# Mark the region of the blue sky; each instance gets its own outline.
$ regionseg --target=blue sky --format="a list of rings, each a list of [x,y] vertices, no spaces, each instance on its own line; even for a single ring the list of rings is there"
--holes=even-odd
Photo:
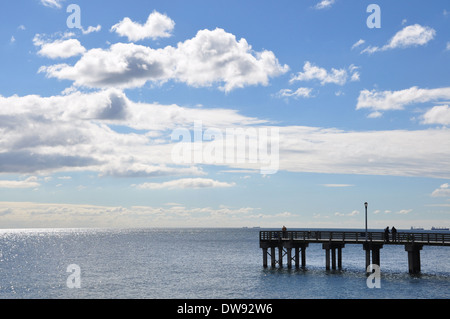
[[[6,228],[39,227],[228,227],[254,226],[269,227],[321,227],[364,228],[364,201],[369,202],[369,228],[395,227],[399,228],[445,226],[450,225],[450,7],[446,1],[352,1],[346,0],[264,1],[92,1],[22,0],[2,3],[0,9],[0,41],[2,56],[0,64],[0,223]],[[250,139],[243,160],[209,162],[205,160],[181,163],[174,160],[173,149],[181,143],[170,138],[173,132],[184,130],[193,134],[199,122],[202,134],[212,129],[225,136],[227,131],[241,129],[239,137],[253,131],[260,142],[266,130],[270,132],[272,174],[262,172],[263,158],[250,162]],[[223,145],[202,136],[202,149]],[[367,19],[380,19],[380,28],[368,28]],[[366,12],[369,4],[377,4],[380,12]],[[66,10],[75,3],[77,10]]]

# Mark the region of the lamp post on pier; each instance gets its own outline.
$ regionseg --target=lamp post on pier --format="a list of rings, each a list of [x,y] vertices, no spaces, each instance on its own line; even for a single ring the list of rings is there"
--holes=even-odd
[[[365,209],[365,241],[367,241],[368,236],[367,221],[367,211],[368,203],[366,202],[364,203]]]

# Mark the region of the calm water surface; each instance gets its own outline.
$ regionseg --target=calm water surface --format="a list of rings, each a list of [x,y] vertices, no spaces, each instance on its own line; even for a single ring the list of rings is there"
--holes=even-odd
[[[343,251],[343,271],[324,271],[325,254],[320,244],[311,244],[306,251],[307,270],[271,269],[262,267],[262,252],[259,246],[259,229],[40,229],[36,230],[0,230],[0,298],[182,298],[261,298],[265,299],[290,298],[419,298],[423,299],[450,298],[450,247],[424,247],[421,253],[422,275],[413,277],[408,274],[407,253],[402,246],[386,246],[380,251],[381,265],[381,289],[369,289],[366,284],[364,252],[361,245],[346,245]],[[67,267],[72,264],[78,265],[81,271],[80,275],[81,287],[70,289],[67,285],[67,280],[71,273],[67,272]]]

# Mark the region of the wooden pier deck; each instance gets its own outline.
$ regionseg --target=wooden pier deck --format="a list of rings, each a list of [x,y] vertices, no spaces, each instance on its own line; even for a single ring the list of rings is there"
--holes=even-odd
[[[446,232],[408,232],[400,231],[393,237],[391,233],[386,237],[385,232],[367,232],[367,239],[364,231],[328,231],[305,230],[301,231],[260,231],[259,239],[260,241],[260,247],[263,251],[263,266],[268,267],[268,257],[270,257],[272,267],[283,267],[283,257],[286,256],[288,269],[292,267],[292,262],[294,262],[296,268],[300,268],[300,259],[302,268],[306,267],[306,248],[311,244],[322,244],[322,247],[325,251],[325,259],[326,269],[331,269],[342,268],[342,250],[346,244],[361,244],[365,252],[366,268],[371,264],[375,264],[380,265],[380,250],[385,245],[404,245],[405,249],[408,253],[408,262],[409,272],[413,274],[420,273],[421,269],[420,264],[420,250],[425,246],[450,246],[450,233]],[[278,260],[277,258],[276,249],[278,249]]]

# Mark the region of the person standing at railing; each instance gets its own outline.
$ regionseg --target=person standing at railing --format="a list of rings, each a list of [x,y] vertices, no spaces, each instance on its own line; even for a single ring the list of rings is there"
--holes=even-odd
[[[392,237],[392,241],[395,242],[397,242],[397,231],[395,227],[393,226],[391,230]]]
[[[389,227],[386,227],[384,231],[385,242],[387,242],[388,244],[389,240]]]
[[[283,224],[282,231],[282,236],[283,238],[287,238],[287,229]]]

